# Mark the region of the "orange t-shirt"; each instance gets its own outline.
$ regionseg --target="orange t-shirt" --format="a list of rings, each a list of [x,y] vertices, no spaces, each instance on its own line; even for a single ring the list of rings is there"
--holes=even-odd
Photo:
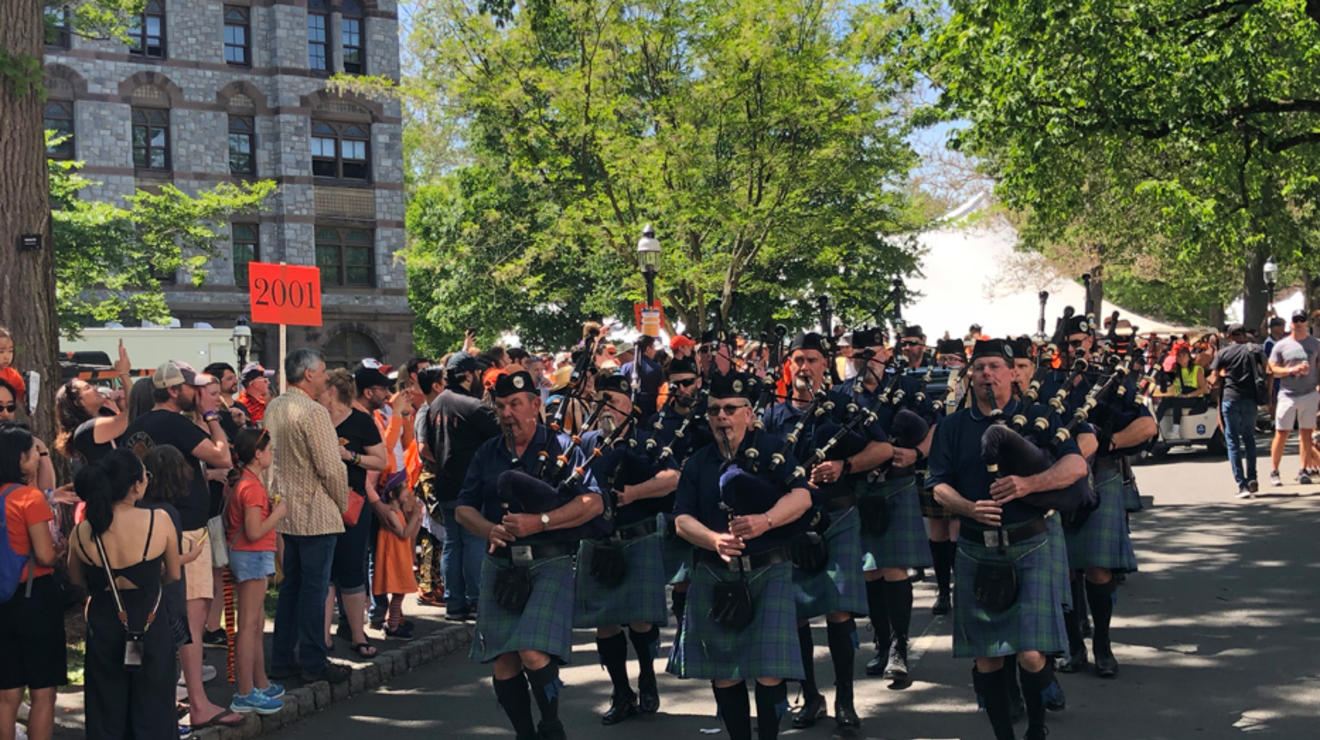
[[[231,495],[226,514],[226,537],[232,544],[231,549],[235,550],[260,552],[276,550],[276,534],[273,529],[256,542],[248,539],[244,530],[245,512],[248,507],[259,507],[263,520],[269,516],[272,508],[269,496],[261,481],[245,470]]]
[[[52,520],[54,515],[43,493],[34,487],[24,485],[13,489],[5,499],[5,519],[9,543],[14,552],[22,555],[31,553],[31,547],[28,528],[35,524],[43,524]],[[51,567],[43,566],[33,560],[23,570],[20,582],[26,582],[30,573],[37,577],[48,575],[54,572]],[[8,486],[0,486],[1,492]]]

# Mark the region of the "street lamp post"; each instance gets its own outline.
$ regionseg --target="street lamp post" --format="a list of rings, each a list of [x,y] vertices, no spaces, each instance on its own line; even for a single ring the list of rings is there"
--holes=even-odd
[[[237,321],[232,334],[231,339],[238,361],[238,367],[240,374],[247,363],[247,356],[251,346],[252,336],[252,331],[245,317],[240,316]]]
[[[1262,271],[1270,306],[1273,307],[1274,303],[1275,289],[1277,284],[1278,274],[1278,267],[1272,256],[1266,260],[1263,266]]]

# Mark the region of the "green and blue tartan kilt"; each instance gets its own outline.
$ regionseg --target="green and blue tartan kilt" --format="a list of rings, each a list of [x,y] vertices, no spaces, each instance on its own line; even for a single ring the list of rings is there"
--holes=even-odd
[[[573,627],[578,628],[590,628],[639,622],[666,624],[668,619],[660,533],[653,533],[623,543],[627,570],[622,583],[611,589],[600,584],[591,574],[591,562],[598,546],[592,540],[582,540],[577,554],[576,583],[574,602]]]
[[[1059,602],[1054,573],[1057,567],[1050,563],[1053,551],[1046,532],[1006,548],[1004,553],[960,537],[955,561],[954,588],[953,656],[957,658],[1002,657],[1025,651],[1038,651],[1048,654],[1063,654],[1067,644],[1062,606]],[[978,561],[997,562],[1011,561],[1016,563],[1020,594],[1014,604],[1003,612],[991,613],[978,604],[973,593]]]
[[[668,520],[673,518],[673,514],[659,514],[659,527],[661,534],[661,544],[664,572],[667,584],[683,583],[690,580],[690,565],[692,557],[692,545],[677,534],[670,536],[664,533],[668,531]]]
[[[1124,502],[1121,477],[1116,470],[1102,468],[1095,471],[1094,487],[1099,500],[1098,508],[1092,512],[1080,528],[1073,530],[1065,529],[1069,564],[1070,569],[1077,570],[1089,567],[1109,569],[1116,572],[1136,572],[1137,561],[1131,542]]]
[[[784,562],[746,572],[756,614],[747,628],[737,631],[728,630],[715,623],[709,614],[713,604],[713,589],[717,582],[735,580],[740,576],[736,570],[716,569],[704,562],[692,565],[692,579],[684,614],[684,627],[680,638],[671,648],[667,672],[679,677],[713,680],[745,680],[761,678],[803,679],[803,672],[793,597],[792,564]]]
[[[819,572],[810,575],[797,568],[793,569],[794,600],[798,619],[802,620],[835,612],[847,612],[864,616],[868,611],[863,573],[860,516],[854,506],[844,510],[828,513],[830,524],[825,533],[825,538],[828,545],[828,564]]]
[[[926,486],[926,476],[919,472],[916,477],[916,484],[921,505],[921,513],[924,518],[941,519],[954,519],[954,514],[939,503],[935,498],[933,489]]]
[[[574,590],[573,558],[569,555],[534,561],[531,565],[531,594],[521,614],[508,611],[499,605],[494,598],[496,575],[501,568],[512,567],[507,561],[488,555],[482,562],[478,615],[469,656],[482,662],[490,662],[502,654],[524,650],[540,651],[555,657],[562,664],[567,664],[571,655]]]
[[[889,523],[884,533],[877,535],[861,530],[861,544],[864,555],[863,571],[872,571],[887,567],[904,568],[931,567],[933,563],[914,477],[904,477],[896,480],[882,482],[864,496],[888,496]]]
[[[1143,510],[1140,494],[1134,481],[1129,483],[1126,479],[1123,483],[1123,489],[1124,507],[1127,512],[1137,512]]]
[[[1060,515],[1055,512],[1050,512],[1045,518],[1047,526],[1047,534],[1050,550],[1051,576],[1054,581],[1054,586],[1058,591],[1059,603],[1067,610],[1072,608],[1072,591],[1070,583],[1070,571],[1068,565],[1067,549],[1065,537]]]

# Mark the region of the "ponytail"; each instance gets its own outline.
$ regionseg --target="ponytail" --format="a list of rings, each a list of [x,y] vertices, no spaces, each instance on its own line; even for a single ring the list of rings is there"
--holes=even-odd
[[[100,535],[108,529],[112,522],[114,505],[128,496],[132,486],[142,479],[144,471],[141,461],[130,450],[120,448],[112,451],[97,461],[84,466],[75,477],[75,491],[86,504],[86,517],[94,535]]]
[[[235,437],[231,446],[231,457],[232,465],[226,477],[229,486],[235,486],[242,474],[243,468],[252,463],[258,453],[268,447],[270,443],[269,433],[266,429],[248,428],[243,428]]]

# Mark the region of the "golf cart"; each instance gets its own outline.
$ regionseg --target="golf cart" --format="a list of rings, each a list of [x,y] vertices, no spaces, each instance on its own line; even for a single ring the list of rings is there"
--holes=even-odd
[[[1226,443],[1219,421],[1216,403],[1212,395],[1196,399],[1197,403],[1190,408],[1183,408],[1178,434],[1174,435],[1173,413],[1167,412],[1161,420],[1156,414],[1160,399],[1147,394],[1143,399],[1147,407],[1158,420],[1158,436],[1151,443],[1148,455],[1160,460],[1174,447],[1204,445],[1212,454],[1221,455],[1226,452]]]

